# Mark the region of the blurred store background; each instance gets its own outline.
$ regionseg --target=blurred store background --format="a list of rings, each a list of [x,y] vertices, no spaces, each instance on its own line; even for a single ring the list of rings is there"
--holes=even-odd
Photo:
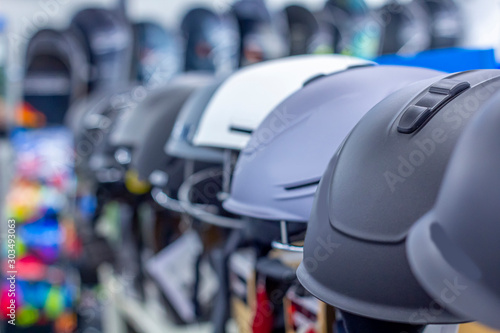
[[[198,171],[206,171],[215,166],[234,172],[234,160],[242,148],[239,141],[228,149],[207,149],[195,163],[190,151],[181,147],[180,155],[167,156],[174,141],[194,143],[192,127],[198,126],[203,113],[183,111],[207,106],[209,97],[239,70],[243,77],[237,84],[264,85],[273,79],[255,78],[241,70],[262,62],[304,54],[340,54],[361,58],[352,66],[363,66],[370,60],[381,64],[418,66],[449,72],[476,69],[498,68],[500,57],[500,0],[84,0],[0,0],[0,221],[1,267],[0,298],[1,332],[111,333],[132,332],[301,332],[344,332],[333,308],[315,299],[296,283],[294,272],[302,256],[277,252],[267,240],[252,241],[250,246],[230,247],[241,240],[226,225],[240,219],[223,209],[221,202],[227,197],[229,179],[218,173],[208,174],[217,186],[212,197],[184,191]],[[429,327],[425,332],[487,333],[495,331],[474,323],[450,327]],[[232,135],[250,135],[259,123],[247,114],[235,120],[240,126],[231,127]],[[281,293],[280,310],[266,308],[266,287]],[[12,270],[16,272],[15,296],[10,296],[11,283],[6,280]],[[233,107],[240,96],[235,88],[227,102]],[[257,272],[257,258],[270,259],[260,266],[267,273]],[[16,310],[13,318],[7,306],[15,299]],[[194,203],[182,203],[183,194]],[[277,228],[256,232],[272,234]],[[287,265],[274,265],[278,257]],[[15,242],[7,235],[15,233]],[[309,74],[305,64],[303,76]],[[15,317],[16,325],[8,324]]]

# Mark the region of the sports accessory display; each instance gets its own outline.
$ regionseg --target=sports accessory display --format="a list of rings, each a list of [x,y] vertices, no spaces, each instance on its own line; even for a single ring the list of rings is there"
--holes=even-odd
[[[297,272],[298,278],[305,288],[321,300],[355,316],[390,322],[412,324],[417,332],[422,325],[454,323],[465,321],[470,318],[455,315],[445,310],[423,290],[411,271],[406,255],[406,237],[413,224],[433,207],[451,154],[462,131],[472,115],[488,100],[499,84],[500,72],[495,69],[457,73],[444,77],[421,81],[394,93],[372,108],[351,132],[332,159],[319,184],[308,225],[304,248],[304,259]]]

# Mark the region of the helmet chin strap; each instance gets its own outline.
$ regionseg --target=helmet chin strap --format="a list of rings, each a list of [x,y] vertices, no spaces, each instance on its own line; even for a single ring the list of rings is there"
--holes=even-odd
[[[378,320],[365,317],[346,312],[342,310],[338,310],[341,312],[345,328],[347,333],[409,333],[422,333],[426,327],[425,325],[415,325],[400,323],[391,322]]]

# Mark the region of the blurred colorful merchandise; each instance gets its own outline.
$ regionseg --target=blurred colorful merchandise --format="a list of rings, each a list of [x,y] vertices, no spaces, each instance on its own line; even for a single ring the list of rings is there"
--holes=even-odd
[[[46,187],[52,189],[48,192],[56,193],[51,191],[53,189],[61,192],[65,194],[74,190],[75,179],[73,170],[74,166],[74,155],[71,135],[67,130],[60,128],[46,128],[48,129],[28,130],[20,129],[13,132],[11,139],[11,143],[16,154],[15,169],[15,174],[17,178],[28,179],[38,182]]]
[[[6,79],[5,70],[6,55],[7,53],[6,46],[7,46],[5,30],[6,23],[4,17],[0,15],[0,137],[4,135],[6,131],[7,123],[7,113],[5,100],[6,92],[6,87],[5,83]]]
[[[23,327],[35,327],[51,326],[53,332],[71,332],[76,326],[75,304],[79,293],[79,287],[74,268],[67,262],[77,257],[80,252],[80,243],[77,236],[76,227],[68,209],[70,199],[74,194],[75,181],[73,170],[74,162],[71,137],[65,129],[51,128],[29,130],[25,128],[17,129],[12,132],[11,143],[16,154],[14,164],[14,176],[6,200],[6,209],[8,216],[16,221],[16,325]],[[9,284],[2,285],[0,304],[10,304],[9,293]],[[5,258],[2,263],[5,272],[8,262]],[[7,313],[1,312],[2,317],[6,317]],[[8,247],[3,247],[4,254]]]
[[[16,308],[16,324],[22,327],[27,327],[39,324],[43,325],[57,320],[63,316],[67,319],[75,300],[76,295],[70,286],[63,284],[56,285],[43,281],[34,281],[16,280],[17,287]],[[3,319],[7,318],[6,308],[10,301],[8,294],[8,284],[2,287],[0,302],[2,309],[1,315]]]

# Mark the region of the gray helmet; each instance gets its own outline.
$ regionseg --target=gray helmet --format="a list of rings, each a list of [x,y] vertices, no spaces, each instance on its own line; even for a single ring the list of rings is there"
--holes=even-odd
[[[496,87],[500,78],[500,70],[483,70],[466,72],[450,75],[445,78],[420,81],[389,96],[369,111],[348,136],[331,161],[319,185],[309,221],[304,248],[304,259],[297,272],[300,282],[316,297],[344,311],[360,316],[391,322],[408,323],[417,325],[455,323],[467,320],[445,310],[423,290],[412,273],[406,255],[405,239],[411,226],[433,206],[450,156],[463,127]]]
[[[284,11],[286,15],[289,30],[290,48],[290,55],[295,55],[313,53],[315,44],[319,38],[320,28],[318,20],[310,10],[300,5],[292,5],[285,8]]]
[[[425,289],[443,306],[463,316],[471,317],[500,330],[500,283],[500,250],[498,218],[499,214],[500,180],[498,173],[500,165],[498,134],[500,130],[500,115],[498,111],[500,103],[500,95],[496,94],[478,113],[464,131],[451,158],[434,207],[416,223],[410,231],[407,243],[408,258],[414,274]],[[484,94],[471,97],[468,106],[487,98],[493,91],[493,85],[484,88]],[[495,85],[497,91],[500,86],[498,80]]]
[[[130,168],[136,171],[140,180],[151,180],[152,177],[164,178],[165,174],[168,178],[168,185],[177,188],[180,183],[174,185],[173,182],[178,182],[182,181],[183,166],[180,160],[165,154],[164,147],[170,135],[178,114],[184,104],[191,94],[198,89],[204,87],[212,82],[212,77],[204,74],[190,73],[177,78],[155,96],[150,98],[155,100],[154,106],[148,111],[138,108],[134,110],[138,118],[134,115],[133,119],[142,119],[144,126],[138,136],[138,140],[131,159]],[[148,116],[142,116],[143,112],[148,112]]]
[[[459,6],[455,0],[419,0],[427,11],[431,19],[431,42],[430,49],[439,48],[456,47],[462,39],[464,31],[462,21],[462,17]]]
[[[88,54],[91,67],[91,75],[89,87],[89,91],[93,91],[96,89],[108,88],[118,86],[130,80],[131,76],[131,69],[133,50],[133,32],[129,23],[122,14],[117,10],[98,8],[87,8],[77,13],[73,18],[70,25],[71,31],[80,36]]]
[[[253,134],[245,149],[240,154],[234,173],[230,197],[223,204],[227,210],[237,214],[276,221],[307,222],[318,183],[329,161],[344,139],[365,113],[375,105],[396,90],[415,82],[445,74],[437,71],[419,68],[392,66],[370,66],[351,69],[315,80],[282,102],[263,122]]]
[[[114,125],[114,119],[123,109],[123,105],[129,98],[130,94],[134,91],[134,87],[129,86],[122,88],[97,91],[73,104],[65,118],[65,123],[73,133],[77,159],[76,163],[78,168],[85,170],[89,164],[91,156],[95,152],[95,148],[105,143]]]
[[[164,148],[165,152],[171,156],[191,160],[195,160],[212,163],[223,163],[223,151],[207,147],[193,146],[193,138],[204,111],[215,93],[225,79],[225,77],[214,80],[214,82],[204,87],[193,93],[183,106],[178,116],[173,129],[171,135]]]
[[[26,54],[23,84],[23,100],[46,116],[48,124],[61,124],[72,102],[85,95],[87,91],[88,77],[88,60],[87,55],[76,36],[69,31],[58,31],[50,29],[44,29],[37,32],[29,41]]]

